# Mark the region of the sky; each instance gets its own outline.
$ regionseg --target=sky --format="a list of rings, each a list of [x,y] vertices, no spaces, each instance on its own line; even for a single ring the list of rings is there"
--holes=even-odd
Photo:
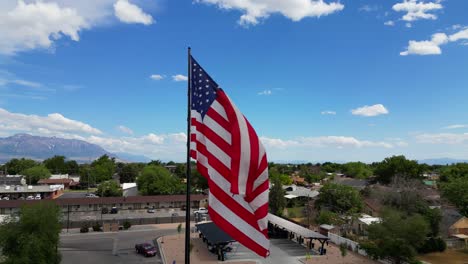
[[[468,2],[457,0],[289,0],[194,0],[91,0],[83,1],[61,0],[1,0],[0,5],[0,138],[22,132],[37,135],[81,139],[101,146],[111,152],[123,152],[146,156],[153,159],[185,161],[187,78],[187,47],[192,47],[192,54],[235,103],[257,131],[271,161],[379,161],[389,156],[402,154],[412,159],[447,158],[468,159]]]

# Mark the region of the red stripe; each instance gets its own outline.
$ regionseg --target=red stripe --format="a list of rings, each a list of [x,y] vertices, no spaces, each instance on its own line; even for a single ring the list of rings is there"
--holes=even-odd
[[[222,127],[227,131],[230,131],[231,129],[231,124],[222,116],[215,110],[212,108],[211,108],[207,111],[207,115],[210,117]]]
[[[199,142],[197,142],[197,151],[199,152],[207,158],[209,165],[215,169],[224,177],[229,181],[230,170],[210,152],[206,149],[206,146]]]
[[[269,255],[269,251],[258,244],[247,235],[249,234],[245,234],[238,230],[236,227],[226,220],[214,210],[209,206],[209,213],[211,218],[216,224],[219,227],[224,231],[243,245],[256,253],[261,256],[266,257]]]
[[[250,143],[250,160],[249,173],[246,184],[246,199],[249,199],[253,190],[253,184],[254,180],[258,177],[258,173],[259,151],[259,147],[260,147],[259,143],[258,138],[254,130],[246,118],[244,116],[244,118],[246,122],[249,135]]]
[[[225,109],[228,119],[231,125],[231,171],[230,175],[229,180],[231,184],[231,193],[235,194],[239,194],[238,178],[240,166],[241,156],[241,138],[240,130],[238,122],[238,118],[234,109],[229,99],[221,89],[218,93],[218,97],[217,99],[220,103]]]
[[[252,201],[259,195],[264,192],[264,191],[269,189],[269,180],[267,179],[255,189],[249,197],[246,197],[246,201],[250,203]]]
[[[220,202],[224,204],[225,207],[229,208],[229,210],[233,212],[254,228],[259,230],[258,224],[254,214],[246,209],[236,201],[232,197],[228,195],[215,183],[210,179],[209,182],[210,195],[214,195]]]
[[[258,208],[255,212],[256,219],[262,219],[268,215],[268,203],[265,203],[265,204]],[[266,236],[267,238],[269,237],[267,236]],[[266,229],[268,229],[267,227]]]
[[[221,137],[217,134],[209,127],[204,124],[199,122],[195,120],[192,124],[196,127],[197,131],[207,138],[216,145],[224,152],[229,155],[231,151],[231,146]],[[191,139],[192,141],[196,141],[196,135],[192,133]]]

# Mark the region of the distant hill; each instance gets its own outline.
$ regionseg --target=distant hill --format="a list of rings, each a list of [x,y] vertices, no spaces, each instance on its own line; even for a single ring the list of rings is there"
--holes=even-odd
[[[417,161],[421,164],[421,163],[425,163],[429,165],[444,165],[456,163],[467,163],[468,161],[468,160],[457,159],[445,158],[438,158],[436,159],[427,159]]]

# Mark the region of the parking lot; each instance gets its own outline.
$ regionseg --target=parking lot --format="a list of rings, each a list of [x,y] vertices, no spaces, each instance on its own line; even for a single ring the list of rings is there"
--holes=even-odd
[[[162,263],[159,255],[147,258],[137,254],[134,247],[136,243],[151,242],[159,236],[177,234],[176,225],[163,225],[164,227],[153,225],[146,225],[144,226],[136,226],[127,231],[123,231],[110,233],[94,232],[82,234],[75,230],[70,230],[70,233],[61,235],[59,249],[62,255],[62,264],[79,264],[84,263],[115,264],[158,263]]]

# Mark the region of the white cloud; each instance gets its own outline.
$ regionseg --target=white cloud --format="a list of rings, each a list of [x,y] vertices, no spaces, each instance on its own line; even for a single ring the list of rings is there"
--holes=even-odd
[[[376,105],[369,106],[365,106],[350,110],[353,115],[358,115],[360,116],[371,117],[386,114],[390,113],[389,112],[382,104],[374,104]]]
[[[268,148],[276,148],[283,149],[292,147],[323,148],[329,147],[340,148],[357,148],[372,147],[391,148],[395,147],[390,143],[384,142],[379,142],[364,140],[359,140],[353,137],[339,136],[321,136],[319,137],[303,137],[293,140],[284,140],[276,138],[260,137],[263,144]]]
[[[328,3],[323,0],[291,0],[287,1],[281,0],[245,0],[241,1],[237,0],[195,0],[197,2],[216,5],[222,9],[230,10],[234,9],[241,10],[243,13],[238,22],[242,25],[255,25],[259,23],[259,19],[267,19],[271,14],[278,13],[294,21],[299,21],[304,18],[309,17],[318,17],[328,15],[343,10],[344,5],[339,2],[332,2]]]
[[[151,79],[156,80],[160,80],[164,79],[164,76],[159,74],[154,74],[150,76]]]
[[[394,21],[390,21],[392,20],[384,22],[384,25],[389,26],[394,26],[395,25]]]
[[[468,125],[464,124],[454,124],[456,125],[452,125],[442,128],[445,129],[455,129],[464,128],[468,128]]]
[[[128,2],[128,0],[118,0],[114,5],[114,9],[115,15],[119,20],[125,23],[140,23],[146,25],[151,25],[154,21],[151,15],[147,14],[139,7],[133,4]]]
[[[20,0],[14,8],[10,10],[0,10],[0,35],[3,35],[0,39],[0,53],[10,55],[20,51],[39,48],[50,48],[54,40],[58,39],[64,35],[75,41],[79,40],[79,31],[89,26],[83,17],[79,15],[75,9],[69,8],[62,8],[57,3],[49,2],[44,2],[26,3]]]
[[[43,133],[46,131],[61,133],[72,133],[95,134],[103,134],[100,130],[82,122],[70,119],[69,119],[58,113],[50,114],[46,116],[30,115],[10,112],[4,109],[0,108],[0,120],[3,120],[0,124],[0,131],[21,132],[38,132]]]
[[[468,133],[459,134],[449,133],[428,134],[426,133],[427,134],[422,134],[416,135],[416,140],[421,143],[438,144],[445,144],[452,145],[468,143]]]
[[[269,96],[267,95],[272,95],[272,91],[270,90],[264,90],[260,92],[258,92],[258,95],[264,95]]]
[[[406,24],[405,22],[405,27],[410,28],[412,28],[412,24],[408,22]]]
[[[428,2],[413,0],[403,0],[403,2],[393,5],[393,10],[399,12],[407,12],[401,19],[405,21],[414,21],[422,19],[429,19],[433,20],[438,19],[436,15],[429,13],[433,11],[442,9],[444,7],[440,4],[440,0],[433,2]]]
[[[188,79],[188,77],[184,75],[178,74],[177,75],[173,75],[172,77],[174,81],[178,82],[183,81],[187,81]]]
[[[121,125],[120,125],[116,128],[121,132],[122,132],[126,134],[132,135],[134,134],[133,130],[125,126]]]
[[[417,41],[411,40],[406,50],[399,54],[403,56],[412,55],[439,55],[443,52],[440,47],[441,46],[450,42],[455,42],[461,40],[468,40],[468,28],[465,28],[451,35],[448,35],[444,33],[439,33],[433,34],[431,40],[421,41]]]
[[[325,110],[327,111],[322,111],[321,114],[324,115],[336,115],[336,112],[335,111]]]
[[[360,11],[371,12],[376,11],[380,8],[377,6],[364,5],[360,7],[359,10]]]

